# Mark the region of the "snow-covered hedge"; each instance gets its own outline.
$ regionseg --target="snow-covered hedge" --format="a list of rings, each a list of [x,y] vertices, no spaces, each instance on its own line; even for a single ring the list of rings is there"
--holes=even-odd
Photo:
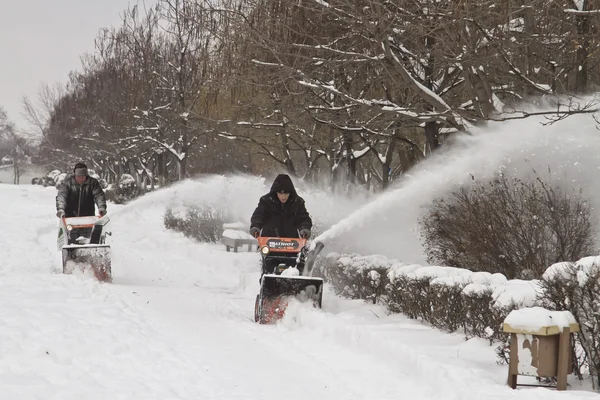
[[[172,209],[167,209],[164,216],[164,224],[167,229],[171,229],[182,233],[186,236],[201,242],[216,242],[220,240],[223,232],[223,224],[228,222],[229,218],[224,211],[212,207],[206,206],[204,207],[180,207]]]
[[[423,320],[440,329],[452,332],[460,330],[468,337],[481,337],[489,340],[506,342],[507,336],[501,329],[504,320],[512,310],[538,306],[557,311],[570,311],[577,319],[581,327],[581,333],[576,336],[576,348],[583,349],[585,355],[575,354],[576,370],[584,363],[589,367],[591,373],[600,379],[600,257],[587,257],[575,262],[558,263],[548,267],[541,280],[508,280],[500,273],[474,272],[461,268],[407,264],[380,256],[367,256],[330,253],[318,264],[319,274],[324,277],[338,295],[385,304],[390,312],[404,314],[411,318]]]
[[[355,299],[362,299],[386,304],[390,311],[402,313],[412,318],[422,319],[441,329],[452,331],[463,329],[468,336],[477,336],[497,339],[501,337],[500,329],[502,320],[513,309],[536,304],[536,299],[540,288],[539,281],[508,280],[501,274],[493,274],[486,272],[474,272],[460,268],[437,266],[424,266],[416,264],[406,264],[380,256],[341,255],[336,253],[330,253],[320,265],[321,273],[332,286],[336,294]]]
[[[121,204],[134,199],[140,196],[144,191],[139,189],[136,182],[132,175],[128,174],[122,174],[116,186],[112,185],[106,188],[106,194],[107,200],[113,201],[114,203]]]
[[[578,262],[563,262],[554,264],[547,269],[543,277],[543,285],[544,293],[542,305],[547,308],[562,311],[570,311],[575,317],[580,325],[581,332],[577,335],[578,341],[583,349],[592,374],[598,378],[600,388],[600,256],[583,257]]]
[[[61,174],[61,170],[53,170],[44,176],[39,178],[33,178],[31,183],[34,185],[41,185],[45,187],[50,186],[57,186],[57,183],[61,183],[58,181]]]
[[[336,253],[330,253],[323,261],[319,269],[324,278],[330,282],[337,294],[348,298],[357,299],[364,299],[376,303],[385,292],[388,281],[387,272],[393,262],[382,256],[340,255]]]

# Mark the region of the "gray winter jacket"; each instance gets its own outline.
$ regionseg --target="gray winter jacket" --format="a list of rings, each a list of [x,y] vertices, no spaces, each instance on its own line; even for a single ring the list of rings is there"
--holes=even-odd
[[[56,198],[56,206],[57,210],[63,210],[66,217],[85,216],[91,216],[95,215],[95,204],[97,204],[98,208],[106,210],[106,201],[105,194],[99,183],[95,178],[88,176],[85,182],[80,185],[75,180],[74,176],[67,176],[63,182],[61,187],[58,191]]]

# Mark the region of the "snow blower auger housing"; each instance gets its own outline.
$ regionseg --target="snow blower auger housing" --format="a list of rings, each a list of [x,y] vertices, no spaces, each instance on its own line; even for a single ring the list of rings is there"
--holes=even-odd
[[[295,298],[304,302],[312,302],[315,307],[322,307],[323,278],[312,277],[312,268],[316,257],[323,247],[323,243],[317,243],[313,250],[309,252],[306,239],[300,238],[259,237],[257,241],[262,260],[262,276],[260,282],[260,290],[255,303],[255,321],[264,324],[274,323],[283,317],[289,298]]]
[[[104,217],[98,217],[94,216],[61,218],[59,224],[59,229],[57,243],[58,250],[62,251],[62,263],[63,273],[67,274],[71,274],[77,269],[85,272],[90,270],[99,281],[106,282],[112,282],[111,269],[111,257],[110,246],[107,242],[107,236],[112,235],[108,229],[109,217],[105,215]]]

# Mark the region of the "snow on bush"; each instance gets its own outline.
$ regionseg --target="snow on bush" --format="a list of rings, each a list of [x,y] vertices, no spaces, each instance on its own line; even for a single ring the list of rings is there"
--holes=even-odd
[[[442,266],[426,266],[415,264],[407,264],[378,255],[364,256],[356,254],[346,254],[330,253],[321,266],[323,276],[328,280],[337,294],[347,297],[385,303],[390,311],[403,313],[412,318],[426,321],[441,329],[453,332],[461,328],[467,336],[478,336],[490,339],[498,339],[502,337],[501,327],[503,319],[514,309],[535,305],[540,288],[537,281],[509,280],[502,274],[486,272],[475,272],[461,268]]]
[[[581,259],[576,263],[575,269],[576,274],[572,277],[570,288],[574,288],[573,293],[573,302],[572,311],[579,323],[581,331],[578,336],[581,344],[587,356],[587,365],[590,371],[596,378],[600,387],[600,257],[586,257]]]
[[[210,206],[202,207],[186,207],[181,206],[173,208],[167,209],[163,218],[165,227],[182,233],[186,236],[201,242],[217,242],[221,239],[223,232],[223,224],[230,218],[221,210]]]
[[[126,188],[131,187],[136,185],[136,182],[133,176],[129,174],[122,174],[119,181],[119,187],[122,188]]]
[[[386,287],[389,282],[388,271],[397,261],[393,260],[389,260],[383,256],[362,256],[357,254],[341,255],[336,253],[332,253],[327,256],[323,262],[318,265],[320,274],[331,283],[336,294],[355,299],[363,299],[371,301],[375,303],[379,301],[381,296],[386,292]]]
[[[503,284],[491,286],[494,288],[492,295],[493,306],[499,309],[512,309],[526,307],[531,307],[535,305],[541,289],[540,282],[536,280],[528,281],[517,279],[507,281]]]
[[[122,174],[116,187],[107,187],[106,192],[107,200],[110,200],[118,204],[122,204],[134,199],[144,192],[138,188],[135,179],[132,175],[128,174]]]
[[[486,272],[474,272],[460,268],[440,266],[424,266],[416,264],[406,264],[377,255],[371,256],[331,253],[320,262],[319,271],[339,295],[352,298],[384,303],[390,312],[403,313],[409,317],[425,321],[440,329],[452,332],[462,329],[467,337],[479,337],[494,341],[506,342],[507,336],[502,330],[502,325],[506,318],[517,325],[547,323],[550,315],[559,320],[560,311],[569,311],[579,323],[581,331],[576,337],[573,357],[575,371],[579,375],[584,364],[600,380],[600,257],[585,257],[576,262],[561,262],[553,264],[546,269],[540,280],[507,279],[503,274]],[[515,310],[541,310],[539,306],[549,311],[541,314],[535,311],[536,316],[527,323],[528,311],[514,314]],[[501,344],[497,349],[500,357],[505,360],[509,348]]]
[[[49,172],[46,176],[51,179],[55,182],[56,182],[57,178],[62,174],[60,170],[54,170],[50,172]]]

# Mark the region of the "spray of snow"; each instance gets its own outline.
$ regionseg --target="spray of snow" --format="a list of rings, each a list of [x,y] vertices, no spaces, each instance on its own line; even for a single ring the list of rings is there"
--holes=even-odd
[[[324,242],[328,248],[343,252],[356,252],[364,254],[382,254],[409,263],[426,263],[419,233],[419,220],[426,212],[433,199],[447,193],[459,185],[487,179],[499,171],[522,178],[532,175],[533,169],[543,178],[552,177],[552,181],[570,187],[582,188],[595,210],[600,210],[600,185],[596,184],[600,166],[600,138],[593,115],[575,115],[550,125],[542,125],[549,121],[543,117],[492,124],[485,129],[475,129],[472,135],[457,135],[444,149],[415,167],[404,179],[378,198],[361,207],[315,239]]]
[[[188,207],[198,207],[218,210],[228,217],[227,228],[239,230],[250,228],[250,218],[258,203],[260,197],[269,191],[272,180],[259,177],[244,175],[210,175],[191,180],[187,180],[172,186],[170,190],[153,192],[133,202],[138,209],[147,209],[159,213],[161,218],[165,206],[174,210],[175,213],[183,211]],[[350,214],[356,209],[367,202],[368,196],[362,193],[351,197],[344,194],[334,194],[312,187],[297,179],[293,178],[298,193],[306,202],[306,206],[317,228],[327,229]]]

